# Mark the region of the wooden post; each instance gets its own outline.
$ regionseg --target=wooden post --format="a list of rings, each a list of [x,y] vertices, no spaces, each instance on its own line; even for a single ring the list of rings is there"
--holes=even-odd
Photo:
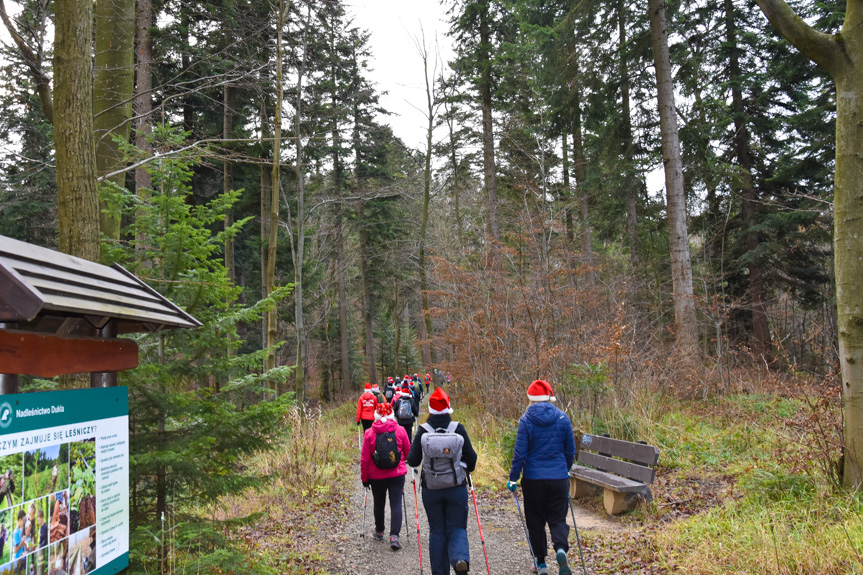
[[[0,395],[4,395],[15,394],[19,392],[18,381],[18,374],[4,374],[0,373]],[[0,323],[0,329],[11,327],[11,324],[5,323]]]
[[[94,372],[90,374],[90,388],[96,388],[117,387],[117,372]],[[116,338],[117,334],[117,321],[111,319],[101,330],[97,330],[102,338]]]

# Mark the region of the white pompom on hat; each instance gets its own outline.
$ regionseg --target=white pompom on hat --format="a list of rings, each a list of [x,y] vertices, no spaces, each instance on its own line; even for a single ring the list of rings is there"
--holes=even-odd
[[[375,412],[375,421],[385,421],[388,419],[393,419],[393,415],[392,406],[388,403],[383,402],[377,405]]]
[[[450,405],[450,398],[442,389],[437,387],[430,397],[428,406],[430,414],[434,415],[443,414],[452,414],[453,410]]]
[[[554,402],[556,401],[551,386],[547,381],[541,380],[535,380],[530,385],[527,391],[528,397],[531,402],[542,402],[547,401]]]

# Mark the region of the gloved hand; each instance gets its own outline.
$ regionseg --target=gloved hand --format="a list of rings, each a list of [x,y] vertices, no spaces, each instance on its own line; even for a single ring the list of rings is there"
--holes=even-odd
[[[370,482],[366,481],[367,482],[362,482],[363,487],[368,490],[369,490],[371,486]]]
[[[517,488],[517,483],[513,481],[508,481],[507,484],[507,488],[514,494]]]
[[[359,421],[356,422],[357,427],[359,427],[361,424],[361,422]]]

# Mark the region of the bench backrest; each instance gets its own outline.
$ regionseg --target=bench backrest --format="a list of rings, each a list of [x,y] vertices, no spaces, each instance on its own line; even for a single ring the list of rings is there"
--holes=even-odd
[[[614,439],[607,437],[584,434],[581,440],[578,458],[578,463],[645,483],[652,483],[655,478],[655,471],[651,466],[657,465],[659,450],[655,447],[644,444]]]

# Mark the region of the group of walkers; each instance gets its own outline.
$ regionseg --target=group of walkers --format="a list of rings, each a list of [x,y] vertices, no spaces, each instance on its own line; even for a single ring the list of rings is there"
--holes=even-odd
[[[410,430],[418,416],[418,404],[409,387],[389,401],[376,401],[372,385],[367,387],[358,404],[357,423],[364,426],[370,408],[373,420],[366,428],[361,444],[361,479],[364,487],[373,493],[374,538],[383,541],[386,500],[389,496],[391,520],[389,535],[390,546],[395,552],[402,548],[399,538],[403,520],[405,478],[409,467],[413,468],[413,484],[415,503],[417,498],[416,475],[420,467],[421,496],[428,522],[430,559],[432,575],[448,575],[451,567],[459,575],[470,571],[470,556],[467,533],[468,513],[468,485],[473,492],[470,476],[477,464],[477,456],[464,425],[454,420],[450,397],[438,386],[428,399],[428,419],[418,427],[412,441]],[[531,383],[527,390],[529,405],[520,420],[507,487],[515,497],[520,477],[525,509],[525,529],[533,560],[533,571],[539,575],[548,575],[546,524],[551,534],[552,548],[560,575],[571,575],[569,564],[569,526],[565,518],[569,507],[569,471],[575,458],[575,444],[570,420],[565,413],[552,404],[556,401],[549,382],[538,380]],[[402,423],[399,413],[408,414],[406,405],[410,405],[410,424]],[[421,531],[417,509],[417,535]],[[480,525],[480,534],[485,554],[485,543]],[[422,562],[422,547],[418,545]]]

